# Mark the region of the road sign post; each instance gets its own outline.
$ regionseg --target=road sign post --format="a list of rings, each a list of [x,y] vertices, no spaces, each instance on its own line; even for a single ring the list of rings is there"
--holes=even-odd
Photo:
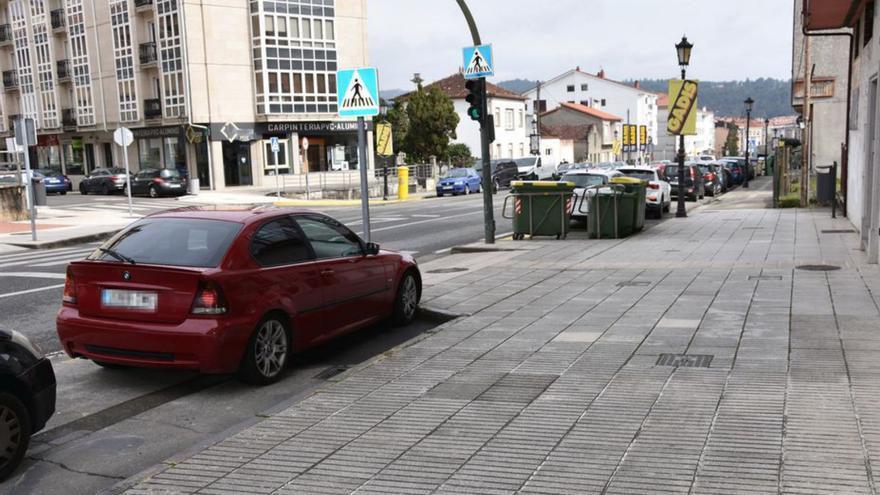
[[[368,166],[366,147],[366,126],[364,117],[371,117],[379,114],[379,102],[378,75],[375,68],[357,68],[337,71],[337,80],[338,112],[341,117],[357,117],[358,127],[358,165],[360,174],[362,217],[364,236],[367,242],[371,242],[371,236],[369,206],[369,191],[367,170]]]
[[[273,136],[270,139],[271,150],[273,154],[274,159],[276,182],[276,197],[280,198],[281,194],[280,187],[280,182],[279,173],[280,169],[279,164],[279,152],[280,146],[278,137]]]
[[[306,196],[306,199],[309,200],[310,198],[309,168],[308,155],[309,141],[307,137],[303,137],[301,146],[303,150],[303,159],[305,167]]]
[[[133,134],[130,129],[123,127],[116,129],[113,135],[115,143],[122,148],[123,159],[126,172],[126,189],[128,204],[129,216],[133,217],[132,198],[128,153],[128,148],[133,142]]]
[[[33,119],[29,118],[22,119],[20,118],[14,122],[14,128],[16,144],[22,148],[26,174],[26,193],[29,204],[29,212],[31,228],[32,241],[37,241],[36,222],[35,194],[34,192],[32,172],[31,173],[29,150],[30,146],[36,145],[36,138],[35,123]]]
[[[486,77],[494,75],[495,71],[494,59],[491,45],[479,44],[478,36],[474,36],[476,46],[466,47],[462,49],[464,71],[464,78],[468,80],[476,80],[478,86],[471,86],[480,93],[473,96],[479,106],[473,110],[479,114],[475,120],[479,120],[481,133],[482,175],[482,186],[484,205],[485,244],[495,244],[495,229],[492,181],[490,146],[494,138],[494,119],[489,113]],[[466,16],[470,14],[468,10]],[[472,113],[471,118],[475,118]]]

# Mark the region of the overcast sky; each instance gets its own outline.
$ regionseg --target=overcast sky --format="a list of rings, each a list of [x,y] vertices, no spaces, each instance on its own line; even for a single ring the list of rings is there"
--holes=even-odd
[[[674,46],[684,33],[695,46],[688,75],[703,80],[738,80],[761,77],[790,78],[793,2],[787,0],[468,0],[484,42],[493,44],[496,61],[496,82],[515,78],[548,79],[576,66],[593,73],[603,68],[612,79],[664,78],[679,76]],[[412,74],[418,71],[428,82],[449,75],[462,66],[460,48],[472,41],[468,29],[455,0],[368,0],[370,63],[379,68],[381,89],[410,89]]]

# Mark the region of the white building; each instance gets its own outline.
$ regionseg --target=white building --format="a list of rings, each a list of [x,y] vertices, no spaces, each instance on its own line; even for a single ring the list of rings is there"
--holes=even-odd
[[[491,148],[491,158],[519,158],[530,155],[528,135],[531,131],[531,125],[527,123],[525,98],[513,92],[487,82],[488,106],[493,114],[495,123],[495,140]],[[468,93],[463,76],[460,72],[427,85],[424,89],[437,87],[452,100],[460,121],[456,129],[456,138],[450,142],[464,144],[469,147],[473,156],[481,156],[481,145],[480,126],[467,115],[469,104],[465,99]],[[397,97],[406,99],[410,93]]]
[[[595,108],[622,118],[624,123],[647,126],[648,144],[653,145],[658,144],[657,105],[658,95],[639,87],[638,83],[630,85],[615,81],[606,78],[604,70],[595,75],[582,71],[578,67],[540,84],[541,94],[539,108],[541,112],[557,107],[563,103],[573,103]],[[535,112],[538,88],[523,93],[530,102],[530,111]],[[649,159],[646,152],[643,159]]]
[[[697,112],[697,134],[692,136],[685,136],[685,152],[687,157],[692,158],[702,154],[714,154],[716,136],[715,127],[715,114],[706,107],[698,107]],[[661,160],[673,160],[677,155],[679,144],[678,136],[669,135],[666,131],[668,116],[668,94],[660,93],[658,100],[657,125],[659,138],[654,149],[654,159]]]

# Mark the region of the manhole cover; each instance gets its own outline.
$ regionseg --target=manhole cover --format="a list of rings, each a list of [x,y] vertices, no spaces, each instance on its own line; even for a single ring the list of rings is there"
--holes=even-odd
[[[652,282],[644,281],[629,281],[625,282],[621,282],[616,285],[619,287],[641,287],[650,286]]]
[[[840,270],[841,267],[832,265],[801,265],[796,267],[798,270],[811,271],[831,271]]]
[[[852,229],[829,229],[827,230],[822,230],[821,233],[824,234],[838,234],[851,233],[855,233],[856,231]]]
[[[714,355],[698,355],[676,354],[660,354],[656,363],[657,366],[688,367],[700,367],[709,368]]]
[[[445,268],[430,270],[426,273],[435,274],[440,274],[455,273],[459,272],[468,271],[468,268],[452,267],[454,268]]]
[[[335,365],[337,366],[332,366],[320,372],[314,376],[315,379],[326,380],[338,375],[348,370],[350,368],[346,365]]]
[[[779,281],[783,280],[783,276],[749,276],[748,278],[749,280],[766,281]]]

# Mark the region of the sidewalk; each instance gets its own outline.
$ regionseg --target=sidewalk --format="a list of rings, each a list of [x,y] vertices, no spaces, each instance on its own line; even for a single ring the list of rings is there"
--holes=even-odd
[[[116,488],[127,493],[308,493],[407,494],[762,493],[872,493],[880,463],[880,364],[880,267],[866,265],[855,234],[822,231],[851,229],[846,219],[831,220],[829,211],[744,209],[735,196],[757,192],[731,192],[721,206],[707,205],[684,219],[671,219],[629,240],[499,242],[508,251],[452,255],[426,264],[423,305],[466,315],[335,379],[321,390],[292,407],[270,414],[257,424],[172,459]],[[801,265],[833,265],[838,271],[807,271]]]
[[[25,247],[35,249],[47,249],[61,247],[67,245],[93,241],[109,237],[136,219],[116,210],[81,212],[72,211],[61,208],[38,207],[36,224],[38,241],[32,241],[30,221],[0,222],[0,246]]]

